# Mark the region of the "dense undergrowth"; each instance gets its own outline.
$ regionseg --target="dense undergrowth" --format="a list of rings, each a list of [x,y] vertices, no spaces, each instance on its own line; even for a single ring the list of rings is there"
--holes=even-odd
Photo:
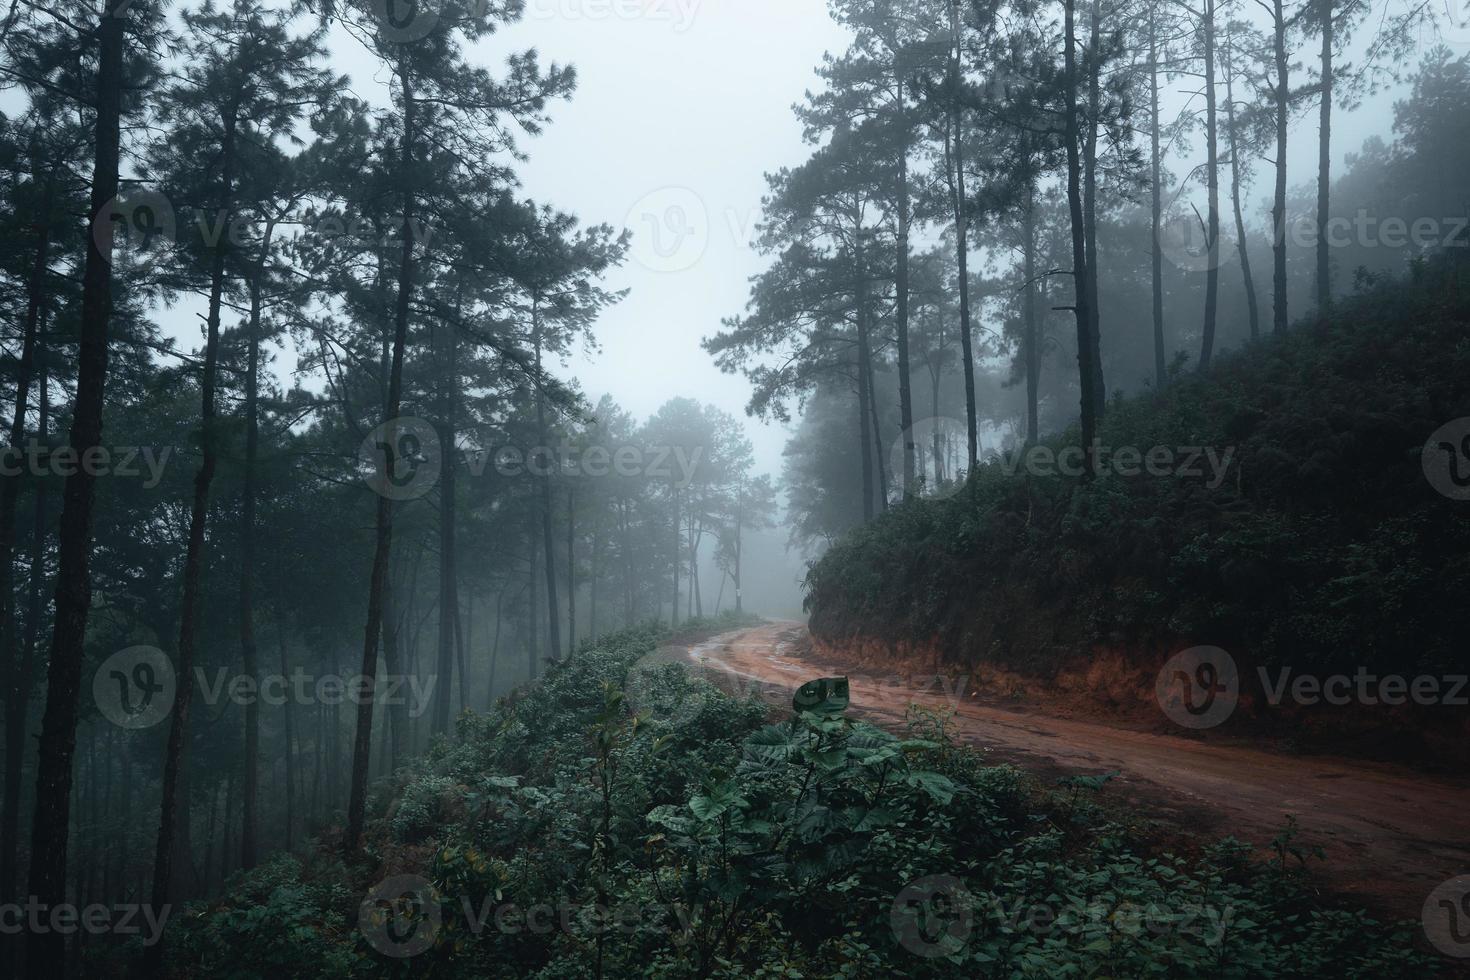
[[[1405,937],[1357,913],[1316,907],[1300,875],[1303,856],[1287,832],[1277,843],[1278,861],[1252,865],[1243,844],[1226,840],[1189,859],[1141,850],[1090,798],[1107,777],[1074,779],[1059,791],[1039,793],[1012,767],[993,767],[946,736],[946,717],[913,710],[906,734],[890,734],[846,716],[846,681],[814,680],[772,724],[765,705],[729,697],[671,663],[643,668],[667,631],[652,625],[602,639],[488,715],[461,717],[456,738],[377,788],[365,857],[344,862],[326,843],[309,855],[282,856],[232,881],[225,896],[177,915],[168,937],[172,974],[183,977],[962,977],[1169,976],[1179,977],[1424,976],[1429,968]],[[363,900],[385,879],[377,895],[417,894],[394,905]]]
[[[813,634],[824,642],[922,645],[961,665],[991,662],[1044,676],[1083,652],[1106,649],[1144,660],[1185,645],[1221,646],[1247,663],[1317,670],[1465,673],[1465,595],[1470,593],[1470,505],[1436,493],[1421,469],[1421,451],[1432,432],[1470,413],[1470,264],[1462,248],[1452,254],[1416,264],[1405,281],[1368,282],[1330,316],[1218,359],[1208,376],[1183,375],[1161,391],[1113,399],[1100,426],[1099,441],[1107,450],[1169,448],[1179,468],[1189,448],[1209,449],[1230,462],[1219,476],[1204,455],[1194,463],[1199,475],[1120,475],[1110,466],[1089,485],[1071,476],[1028,474],[1012,457],[987,461],[954,496],[902,504],[839,542],[810,571],[807,600]],[[1044,443],[1053,453],[1080,441],[1075,429]]]

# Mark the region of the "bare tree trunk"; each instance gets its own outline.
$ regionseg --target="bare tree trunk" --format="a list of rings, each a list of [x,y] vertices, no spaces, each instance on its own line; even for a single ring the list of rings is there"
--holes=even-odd
[[[1227,115],[1227,130],[1230,142],[1231,178],[1231,196],[1237,239],[1237,249],[1241,264],[1243,283],[1247,301],[1249,329],[1252,340],[1258,339],[1260,335],[1259,310],[1249,258],[1249,253],[1241,201],[1240,156],[1239,136],[1236,121],[1236,110],[1233,95],[1233,79],[1235,70],[1231,37],[1227,34],[1224,54],[1226,65],[1225,73],[1227,93],[1226,109]]]
[[[258,411],[258,375],[263,279],[272,228],[268,223],[250,286],[249,332],[245,389],[246,441],[242,494],[241,543],[241,576],[239,592],[239,612],[243,671],[259,686],[259,673],[254,625],[254,596],[256,497],[254,484],[259,438]],[[245,706],[245,743],[241,864],[247,870],[254,868],[257,859],[259,736],[259,699],[251,698]]]
[[[226,776],[224,804],[220,824],[220,880],[221,884],[233,870],[230,855],[237,852],[233,846],[233,818],[237,785],[236,774],[232,771]],[[208,888],[207,882],[202,882],[199,890],[201,894],[207,892]],[[217,789],[210,794],[212,802],[217,796]]]
[[[702,542],[703,530],[702,521],[697,531],[694,525],[694,515],[690,513],[691,525],[689,531],[690,545],[689,549],[690,575],[690,588],[689,603],[692,611],[691,615],[703,616],[702,599],[698,569],[698,549]]]
[[[672,566],[673,580],[672,611],[671,626],[677,627],[678,623],[679,599],[680,550],[679,497],[677,486],[671,485],[671,491],[673,506],[673,539]]]
[[[1149,10],[1150,149],[1151,189],[1151,273],[1155,376],[1156,388],[1162,389],[1167,382],[1163,293],[1161,228],[1162,212],[1162,173],[1160,140],[1159,45],[1157,22],[1157,6],[1155,2]]]
[[[1023,273],[1025,277],[1024,317],[1025,322],[1024,352],[1026,380],[1027,413],[1026,446],[1034,445],[1039,439],[1039,387],[1041,354],[1037,303],[1036,262],[1037,243],[1036,238],[1036,181],[1034,173],[1027,173],[1026,198],[1023,216]]]
[[[29,656],[21,653],[16,617],[13,574],[17,511],[21,486],[20,473],[0,475],[0,618],[0,645],[8,677],[5,689],[5,769],[3,809],[0,813],[0,895],[16,895],[18,879],[19,816],[22,768],[24,757],[31,674]],[[9,433],[9,444],[19,450],[24,439],[30,389],[36,365],[50,241],[50,216],[54,177],[47,177],[39,219],[35,227],[36,243],[28,285],[28,298],[23,330],[22,348],[17,368],[15,406]],[[14,941],[6,938],[3,944],[7,963]],[[40,481],[34,481],[34,492],[40,497],[44,492]],[[34,622],[28,618],[28,632],[34,631]],[[46,385],[43,367],[40,386]],[[42,405],[43,425],[46,408]]]
[[[467,709],[467,675],[465,670],[466,666],[466,638],[465,621],[457,608],[455,618],[455,633],[456,667],[460,681],[459,686],[459,710],[461,714]]]
[[[495,685],[502,628],[502,602],[505,590],[503,586],[496,594],[495,629],[489,661],[489,671],[487,701],[487,710],[495,705]]]
[[[296,766],[296,743],[293,728],[293,714],[290,698],[285,698],[283,705],[283,727],[285,746],[285,801],[284,844],[285,850],[289,852],[293,850],[293,834],[295,810]],[[282,677],[289,677],[286,639],[283,625],[278,621],[277,626],[280,670]]]
[[[1215,0],[1206,0],[1203,26],[1204,38],[1204,88],[1206,99],[1207,175],[1208,198],[1207,235],[1208,259],[1206,274],[1206,293],[1202,345],[1198,368],[1202,374],[1209,370],[1214,346],[1218,308],[1219,266],[1219,170],[1217,104],[1215,88]]]
[[[605,517],[605,510],[597,511],[592,530],[591,562],[589,572],[589,623],[588,636],[594,643],[598,637],[598,621],[597,623],[599,582],[603,544],[600,528],[602,521]]]
[[[910,197],[908,163],[908,139],[903,139],[899,148],[897,192],[898,196],[896,276],[896,338],[898,361],[900,408],[900,422],[904,447],[903,500],[910,500],[915,494],[917,448],[914,441],[909,342],[910,294],[909,256],[910,248]],[[900,76],[897,85],[899,113],[906,114],[903,80]]]
[[[963,133],[963,118],[958,105],[959,86],[962,73],[961,61],[963,49],[958,1],[950,0],[950,19],[955,53],[952,66],[952,94],[950,106],[950,125],[953,135],[953,188],[960,308],[960,333],[966,401],[968,472],[974,472],[978,462],[978,425],[971,329],[971,317],[968,272],[967,197],[965,187]]]
[[[212,889],[213,885],[215,858],[217,852],[222,866],[226,846],[218,832],[219,795],[217,786],[214,786],[209,795],[205,824],[206,841],[202,876],[206,892]],[[216,847],[216,839],[221,839],[220,846]]]
[[[870,330],[868,308],[867,272],[865,254],[861,241],[862,230],[859,226],[857,232],[859,239],[855,252],[857,268],[857,319],[858,347],[856,364],[859,425],[861,445],[860,459],[862,468],[863,520],[866,524],[874,518],[873,436],[869,425],[870,404],[874,396],[870,388],[871,366]]]
[[[29,872],[29,893],[39,903],[53,908],[65,901],[67,855],[73,761],[86,627],[91,595],[88,562],[96,476],[80,466],[66,479],[59,535],[56,601],[39,756]],[[69,444],[79,459],[101,443],[104,386],[107,373],[107,344],[111,305],[111,237],[88,235],[83,273],[77,387]],[[98,56],[94,162],[89,213],[99,216],[117,194],[118,182],[121,99],[125,81],[123,61],[128,0],[108,0],[97,28]],[[28,972],[35,976],[61,977],[65,971],[65,937],[54,930],[28,937]]]
[[[210,490],[217,465],[218,441],[215,422],[218,351],[225,269],[225,249],[228,235],[220,237],[213,249],[203,371],[200,433],[201,465],[196,474],[184,570],[176,669],[177,679],[164,763],[160,819],[152,893],[153,906],[159,910],[169,904],[173,879],[177,826],[190,820],[188,793],[179,791],[185,758],[194,685],[191,681],[199,622],[205,540]],[[225,118],[222,145],[221,211],[226,223],[233,208],[233,181],[235,121],[232,116]],[[147,961],[151,966],[161,963],[163,943],[148,947]]]
[[[457,410],[455,395],[458,380],[456,327],[440,322],[435,329],[446,334],[440,359],[440,494],[439,525],[440,539],[438,651],[438,673],[434,731],[442,734],[449,732],[454,668],[455,644],[459,626],[456,551],[456,474]],[[544,430],[540,438],[545,446]],[[463,688],[464,679],[461,671],[460,681]]]
[[[382,625],[382,599],[388,575],[392,537],[392,510],[390,498],[381,494],[377,502],[374,558],[371,573],[361,672],[366,690],[358,705],[344,850],[356,850],[363,829],[370,758],[379,642]],[[413,227],[416,201],[412,186],[405,186],[402,204],[403,247],[401,254],[395,310],[393,351],[385,418],[391,426],[383,457],[384,473],[395,472],[397,451],[396,426],[400,408],[403,369],[414,274],[413,236],[407,232]],[[401,57],[398,67],[403,105],[403,131],[401,149],[402,180],[407,181],[414,172],[413,149],[416,139],[413,86],[405,55]]]
[[[541,477],[540,486],[541,519],[544,551],[548,625],[547,635],[548,657],[554,660],[561,658],[560,629],[560,616],[555,565],[555,545],[552,523],[552,498],[551,477],[549,473]],[[535,349],[535,369],[537,380],[536,406],[539,442],[544,451],[549,452],[549,437],[544,398],[539,319],[539,297],[533,303],[533,334]]]
[[[1074,291],[1074,313],[1076,318],[1079,373],[1081,434],[1086,462],[1083,479],[1090,482],[1095,472],[1095,428],[1094,372],[1090,339],[1091,316],[1088,305],[1086,238],[1081,188],[1082,164],[1079,155],[1079,129],[1075,11],[1076,0],[1064,0],[1065,136],[1067,163],[1067,193],[1071,226]]]
[[[16,699],[14,705],[7,708],[7,766],[5,780],[5,801],[8,832],[18,837],[18,828],[29,702],[35,674],[37,643],[45,610],[43,592],[46,577],[47,495],[44,483],[38,481],[33,490],[33,505],[29,565],[28,595],[25,634],[13,687]],[[48,374],[43,355],[40,360],[37,382],[38,396],[37,440],[44,444],[48,436],[50,412]],[[40,329],[44,331],[45,318],[43,314]],[[18,867],[11,871],[18,879]],[[19,955],[18,946],[12,951]]]
[[[540,595],[538,581],[539,568],[537,550],[533,541],[531,549],[530,570],[530,590],[528,620],[528,643],[529,669],[528,680],[534,681],[538,674],[538,660],[540,653],[538,624],[540,616]]]
[[[122,826],[127,827],[133,824],[132,801],[133,775],[128,740],[124,737],[120,743],[119,760],[121,791],[121,801],[118,813]],[[129,844],[129,834],[125,832],[118,835],[116,853],[120,894],[129,895],[134,893],[129,887],[129,876],[131,869],[131,860]]]
[[[886,512],[889,508],[889,480],[884,456],[873,369],[873,362],[871,356],[868,361],[867,376],[870,395],[869,406],[872,423],[872,432],[875,449],[874,459],[876,463],[878,482],[878,503],[881,511]]]
[[[1332,0],[1319,0],[1321,12],[1321,88],[1317,201],[1316,284],[1318,310],[1320,315],[1326,315],[1331,309],[1331,277],[1327,223],[1330,217],[1330,153],[1333,92],[1334,25]]]
[[[621,542],[624,571],[623,580],[625,607],[624,626],[629,627],[633,624],[636,613],[634,589],[634,577],[632,569],[632,552],[628,514],[628,504],[626,500],[619,500],[619,530]]]
[[[1275,76],[1274,91],[1276,138],[1275,183],[1272,215],[1273,227],[1273,332],[1279,335],[1286,332],[1288,325],[1286,250],[1286,212],[1289,88],[1289,67],[1286,46],[1286,25],[1283,0],[1272,0]]]
[[[315,737],[313,745],[314,764],[310,798],[310,818],[312,823],[319,822],[322,809],[321,796],[322,792],[325,743],[325,706],[318,701],[315,706]]]
[[[407,674],[400,647],[400,623],[391,573],[384,584],[383,605],[383,645],[384,667],[388,676],[400,684]],[[387,718],[384,723],[391,733],[388,742],[388,771],[394,771],[405,756],[406,740],[409,736],[406,705],[400,699],[385,707]]]
[[[744,480],[743,476],[737,494],[737,505],[735,519],[734,563],[735,609],[737,615],[743,613],[742,574],[742,532],[744,501]]]
[[[1088,107],[1083,149],[1084,213],[1087,267],[1085,282],[1089,323],[1090,360],[1094,374],[1093,383],[1094,414],[1100,419],[1106,410],[1106,391],[1100,351],[1100,323],[1097,234],[1097,182],[1096,178],[1098,130],[1102,113],[1100,87],[1101,55],[1100,0],[1091,0],[1088,81]]]
[[[576,647],[576,592],[577,586],[575,572],[575,503],[574,486],[569,483],[567,489],[567,576],[568,598],[568,658],[572,655]]]

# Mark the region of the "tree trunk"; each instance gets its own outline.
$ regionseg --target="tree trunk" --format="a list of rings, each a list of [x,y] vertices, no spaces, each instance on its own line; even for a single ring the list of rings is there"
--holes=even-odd
[[[400,620],[390,574],[384,584],[383,605],[383,633],[382,640],[385,671],[389,677],[400,683],[406,679],[407,673],[400,647]],[[400,698],[385,708],[385,726],[390,729],[388,745],[388,771],[395,770],[405,756],[406,739],[409,735],[406,703]]]
[[[293,715],[290,697],[283,699],[283,727],[285,747],[284,757],[285,763],[285,799],[284,844],[285,850],[290,853],[293,849],[293,836],[295,805],[296,769],[296,745],[293,728]],[[278,622],[278,641],[280,670],[282,677],[288,677],[287,647],[283,625]]]
[[[589,626],[588,633],[589,639],[595,642],[598,637],[598,589],[603,544],[600,527],[606,511],[594,511],[595,517],[592,530],[591,562],[589,572]]]
[[[673,541],[672,564],[673,580],[672,611],[671,626],[677,627],[678,623],[680,558],[680,551],[679,496],[677,486],[671,485],[671,491],[673,506]]]
[[[494,707],[495,701],[495,685],[498,661],[498,654],[502,629],[502,602],[505,590],[503,586],[496,594],[495,629],[489,660],[489,671],[487,701],[487,710]]]
[[[1244,290],[1246,294],[1250,335],[1252,340],[1258,339],[1260,335],[1259,311],[1251,268],[1241,201],[1240,150],[1233,90],[1234,65],[1231,38],[1227,34],[1225,50],[1227,95],[1227,130],[1230,142],[1232,206],[1237,238],[1237,249],[1241,264]]]
[[[1151,5],[1149,17],[1150,144],[1151,196],[1151,273],[1155,382],[1157,389],[1162,389],[1167,382],[1163,293],[1163,261],[1161,241],[1162,201],[1162,173],[1160,140],[1159,47],[1156,5]]]
[[[180,770],[183,765],[194,685],[191,681],[200,613],[201,584],[210,489],[216,469],[218,453],[215,396],[222,301],[225,273],[226,235],[215,243],[212,256],[202,388],[201,423],[201,465],[195,476],[190,526],[185,559],[176,670],[177,682],[165,755],[160,818],[152,896],[155,909],[169,905],[177,825],[189,821],[189,796],[179,792]],[[225,118],[221,157],[222,223],[226,228],[232,208],[235,123],[233,116]],[[161,942],[149,947],[149,963],[161,963]]]
[[[576,592],[577,586],[575,574],[575,501],[574,486],[569,483],[567,489],[567,577],[568,599],[568,659],[576,649]]]
[[[466,710],[467,706],[466,641],[467,627],[473,624],[467,624],[462,610],[456,607],[455,614],[455,630],[456,668],[460,680],[459,687],[459,710],[461,714]]]
[[[1039,409],[1040,341],[1037,303],[1036,262],[1037,249],[1035,212],[1036,179],[1034,173],[1028,171],[1025,190],[1026,196],[1022,221],[1024,291],[1024,365],[1026,377],[1027,420],[1026,446],[1034,445],[1039,439]]]
[[[690,600],[694,608],[694,615],[703,617],[702,598],[698,569],[698,550],[702,540],[703,530],[702,521],[697,534],[692,524],[692,514],[691,514],[690,545]]]
[[[898,360],[900,407],[900,422],[904,449],[903,500],[911,500],[915,493],[917,447],[914,441],[909,345],[910,289],[909,261],[910,241],[910,197],[908,167],[908,141],[905,136],[899,148],[898,175],[896,282],[896,340]],[[897,85],[899,121],[901,126],[907,126],[904,87],[901,77]]]
[[[960,307],[960,333],[966,406],[968,472],[974,472],[978,463],[978,429],[968,272],[968,245],[963,143],[963,117],[958,104],[959,86],[962,73],[962,38],[957,0],[950,0],[950,18],[955,52],[952,67],[952,95],[950,105],[951,130],[953,134],[954,184],[953,190]]]
[[[1316,281],[1317,300],[1319,315],[1326,315],[1331,309],[1331,278],[1327,225],[1330,215],[1330,152],[1333,91],[1334,26],[1332,0],[1319,0],[1321,11],[1321,86],[1317,204]]]
[[[549,473],[541,477],[540,497],[547,597],[547,657],[555,661],[561,657],[559,606],[555,565],[555,544],[552,523],[552,496],[551,477]],[[533,337],[535,353],[535,369],[537,380],[536,408],[539,441],[543,451],[550,453],[548,427],[546,419],[541,350],[538,298],[533,301]]]
[[[1208,261],[1206,273],[1206,291],[1202,345],[1198,368],[1201,374],[1209,370],[1214,346],[1218,308],[1219,266],[1219,176],[1217,106],[1215,86],[1215,0],[1206,0],[1203,26],[1204,36],[1204,88],[1206,99],[1207,177],[1208,196],[1207,235]]]
[[[440,440],[439,575],[438,676],[436,689],[434,731],[441,734],[449,732],[453,684],[455,647],[459,610],[457,586],[456,543],[456,474],[457,410],[455,395],[457,384],[457,334],[454,325],[440,322],[435,329],[436,334],[442,330],[445,336],[440,364]],[[461,687],[465,683],[461,673]]]
[[[24,639],[7,696],[15,699],[6,705],[6,765],[4,783],[4,812],[7,852],[11,861],[7,894],[14,895],[19,876],[16,851],[19,834],[19,817],[31,688],[34,680],[36,648],[44,609],[43,586],[46,576],[45,565],[47,529],[46,505],[47,497],[44,483],[38,480],[33,489],[33,507],[29,563],[27,613]],[[41,353],[37,380],[39,416],[37,430],[37,440],[45,444],[49,427],[49,403],[48,376],[44,358]],[[23,951],[19,935],[8,941],[0,942],[0,964],[14,967],[20,976],[19,959]],[[40,329],[44,329],[45,316],[40,319]]]
[[[390,498],[380,494],[376,507],[374,560],[371,573],[361,672],[365,688],[357,712],[346,832],[342,841],[345,851],[357,849],[364,823],[376,683],[378,647],[382,625],[382,604],[391,553],[393,515]],[[400,408],[403,370],[414,272],[413,235],[408,233],[414,223],[416,199],[411,186],[404,187],[401,226],[404,230],[395,309],[393,351],[385,418],[391,425],[383,459],[384,473],[393,473],[397,451],[396,424]],[[416,138],[412,81],[404,55],[397,66],[403,104],[403,130],[401,150],[402,179],[407,182],[413,173],[413,148]]]
[[[253,607],[256,500],[254,484],[259,438],[258,411],[258,376],[263,279],[272,226],[268,223],[250,286],[250,307],[245,399],[246,439],[242,494],[241,547],[241,576],[239,594],[240,631],[243,669],[246,676],[259,683]],[[241,850],[241,867],[248,870],[255,866],[257,859],[259,736],[259,700],[252,697],[245,706],[245,745]]]
[[[54,621],[40,746],[29,874],[29,894],[39,903],[53,907],[65,901],[67,853],[73,761],[86,627],[91,595],[88,565],[96,476],[80,466],[66,479],[59,531],[58,564]],[[101,441],[104,385],[107,373],[107,344],[111,305],[111,237],[88,235],[83,275],[77,385],[70,435],[70,448],[81,458]],[[97,28],[98,60],[94,163],[89,211],[94,217],[110,206],[118,187],[119,145],[127,0],[109,0]],[[65,937],[54,930],[29,936],[27,968],[31,975],[61,977],[65,971]]]
[[[870,523],[874,516],[873,436],[869,423],[870,406],[873,396],[870,386],[871,358],[870,331],[868,308],[867,272],[864,253],[860,237],[855,253],[857,268],[857,331],[858,335],[857,382],[859,425],[861,447],[860,458],[862,469],[863,523]],[[861,237],[863,231],[859,227],[857,234]]]
[[[886,512],[889,508],[889,483],[883,448],[877,401],[872,358],[869,356],[867,368],[868,387],[870,392],[869,407],[871,416],[878,484],[878,502],[881,511]]]
[[[527,635],[528,643],[529,670],[528,681],[534,681],[538,673],[539,643],[540,594],[538,582],[539,567],[538,560],[538,552],[533,539],[531,548],[530,569],[530,588]]]
[[[628,515],[628,502],[622,499],[619,503],[619,531],[621,542],[624,571],[623,580],[625,606],[624,627],[631,627],[635,619],[636,613],[630,530]]]
[[[742,562],[742,532],[744,497],[744,479],[742,478],[738,493],[735,520],[734,565],[735,604],[735,610],[738,616],[743,612],[742,580],[741,576]]]
[[[1090,7],[1090,24],[1087,126],[1084,137],[1084,213],[1087,263],[1086,282],[1089,328],[1090,358],[1094,374],[1093,383],[1094,410],[1096,417],[1101,418],[1106,410],[1106,391],[1100,351],[1100,318],[1098,274],[1096,165],[1098,133],[1102,112],[1100,88],[1101,56],[1100,0],[1092,0]]]
[[[1080,134],[1077,106],[1077,84],[1075,10],[1076,0],[1064,0],[1065,136],[1067,163],[1067,186],[1073,258],[1074,302],[1078,351],[1081,433],[1086,463],[1082,480],[1090,482],[1095,470],[1095,411],[1094,388],[1095,372],[1093,367],[1089,325],[1091,321],[1088,305],[1086,238],[1081,189],[1082,167],[1078,147]]]
[[[6,675],[5,698],[5,771],[3,808],[0,812],[0,895],[17,895],[21,768],[24,760],[30,674],[28,656],[22,657],[17,626],[13,571],[17,514],[21,484],[20,473],[0,475],[0,643]],[[54,177],[48,175],[40,216],[35,228],[36,242],[29,283],[21,353],[17,367],[15,406],[9,433],[9,444],[19,450],[24,439],[30,388],[37,360],[39,326],[44,298],[50,239],[50,214]],[[33,489],[38,496],[43,493],[39,479]],[[6,940],[4,947],[8,952],[12,944]]]
[[[1273,27],[1276,74],[1274,97],[1276,133],[1275,183],[1272,215],[1273,227],[1273,332],[1279,335],[1286,332],[1288,324],[1286,251],[1286,215],[1289,85],[1289,68],[1286,44],[1286,26],[1283,0],[1273,0]]]

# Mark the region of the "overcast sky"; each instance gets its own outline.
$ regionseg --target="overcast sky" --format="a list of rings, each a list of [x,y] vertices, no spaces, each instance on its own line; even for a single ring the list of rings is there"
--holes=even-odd
[[[470,58],[498,72],[507,53],[535,46],[544,60],[576,65],[580,83],[572,101],[555,106],[553,123],[541,137],[522,142],[530,160],[521,167],[523,194],[593,222],[629,228],[636,234],[628,263],[609,277],[610,287],[630,289],[629,297],[603,315],[595,330],[601,351],[569,362],[563,373],[577,377],[592,400],[606,392],[642,420],[675,395],[695,397],[743,418],[750,389],[742,376],[722,375],[699,344],[719,328],[721,318],[743,311],[750,279],[766,262],[749,247],[768,171],[800,163],[809,153],[790,107],[819,82],[814,73],[825,51],[843,51],[847,34],[831,20],[824,0],[527,0],[526,18],[477,45]],[[1390,135],[1392,90],[1334,118],[1334,168],[1373,133]],[[330,41],[334,68],[351,76],[353,90],[374,102],[386,97],[384,69],[339,29]],[[1293,185],[1314,178],[1316,110],[1293,123],[1290,167]],[[746,420],[761,470],[777,473],[787,434],[782,427]],[[192,348],[199,346],[198,319],[188,301],[163,315],[166,329]],[[1271,183],[1263,172],[1251,196],[1260,204]],[[1184,173],[1192,163],[1174,163],[1175,173]]]
[[[809,155],[790,107],[819,82],[814,73],[825,51],[841,52],[848,36],[829,16],[825,0],[528,0],[528,17],[485,46],[488,53],[535,45],[545,58],[575,63],[581,80],[574,100],[556,111],[554,126],[528,147],[532,158],[523,169],[524,188],[532,196],[592,221],[624,225],[636,233],[630,262],[611,279],[613,285],[632,289],[626,301],[603,317],[596,330],[603,352],[570,367],[593,398],[604,391],[642,418],[676,394],[699,398],[741,416],[750,391],[743,377],[721,375],[699,341],[719,328],[721,318],[743,311],[749,280],[766,262],[748,247],[768,171],[802,162]],[[1334,133],[1335,167],[1371,133],[1388,133],[1392,95],[1384,94],[1352,113],[1338,112]],[[1294,122],[1290,166],[1294,183],[1313,178],[1316,162],[1315,111]],[[747,420],[762,469],[779,472],[784,428]],[[1269,178],[1257,181],[1257,197],[1269,193]]]
[[[844,32],[827,16],[825,0],[529,0],[527,18],[495,42],[495,47],[535,45],[544,57],[575,63],[580,79],[575,99],[556,110],[554,125],[530,147],[533,158],[523,171],[526,192],[587,220],[629,227],[636,233],[629,263],[611,278],[611,285],[632,290],[624,302],[604,315],[596,330],[603,352],[571,368],[592,397],[605,391],[642,419],[671,397],[686,394],[742,417],[750,388],[742,377],[721,374],[699,343],[719,328],[721,318],[743,310],[750,278],[764,263],[748,247],[769,170],[800,163],[808,152],[790,107],[818,82],[814,73],[825,51],[845,47]],[[762,469],[778,472],[785,432],[750,420],[748,426]]]

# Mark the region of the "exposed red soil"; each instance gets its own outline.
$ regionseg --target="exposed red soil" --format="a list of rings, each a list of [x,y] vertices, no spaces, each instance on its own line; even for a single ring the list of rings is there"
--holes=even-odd
[[[738,694],[754,688],[774,703],[789,706],[791,693],[816,676],[848,675],[854,713],[886,727],[902,727],[909,704],[955,707],[953,737],[984,750],[996,763],[1011,762],[1043,777],[1121,771],[1103,790],[1102,802],[1154,824],[1153,835],[1160,839],[1234,836],[1263,847],[1284,826],[1288,813],[1299,820],[1302,844],[1322,846],[1328,860],[1313,869],[1322,891],[1392,918],[1418,919],[1425,899],[1436,885],[1470,871],[1470,780],[1462,776],[1421,774],[1401,766],[1321,754],[1305,756],[1268,751],[1238,739],[1191,737],[1055,713],[1040,705],[995,696],[996,685],[986,682],[977,689],[949,674],[900,675],[890,666],[834,662],[834,651],[815,652],[803,624],[783,621],[717,636],[691,646],[688,654],[717,684]]]

